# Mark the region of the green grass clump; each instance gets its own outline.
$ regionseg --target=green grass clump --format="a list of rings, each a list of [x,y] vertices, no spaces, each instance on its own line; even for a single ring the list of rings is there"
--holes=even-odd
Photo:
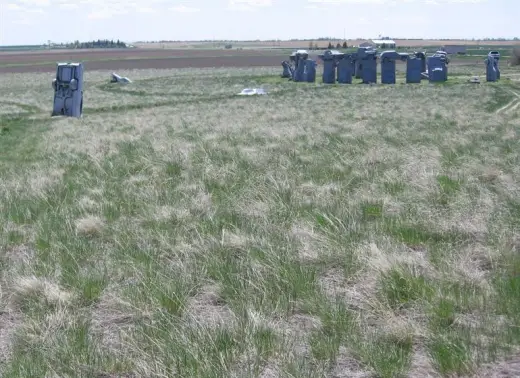
[[[513,96],[520,91],[514,82],[473,85],[462,82],[472,73],[469,67],[455,66],[449,70],[457,76],[451,85],[325,86],[319,83],[299,85],[280,79],[277,68],[135,71],[132,86],[109,86],[103,73],[87,71],[84,116],[80,119],[49,117],[49,78],[35,74],[22,81],[15,75],[0,75],[0,106],[0,322],[0,376],[5,377],[34,376],[165,376],[202,377],[287,375],[306,377],[365,374],[380,377],[420,376],[413,361],[421,360],[442,377],[478,373],[481,364],[505,358],[520,344],[518,233],[520,214],[517,198],[519,146]],[[247,98],[235,95],[247,86],[266,85],[269,95]],[[504,67],[504,79],[514,72]]]

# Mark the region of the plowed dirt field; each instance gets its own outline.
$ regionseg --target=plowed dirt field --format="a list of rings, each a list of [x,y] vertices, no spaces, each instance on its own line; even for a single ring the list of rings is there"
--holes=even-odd
[[[157,69],[199,67],[234,67],[273,66],[280,65],[282,60],[288,59],[288,54],[281,52],[254,50],[197,50],[179,49],[175,50],[167,49],[113,49],[104,51],[96,50],[84,50],[8,52],[0,52],[0,73],[47,72],[54,72],[57,62],[64,61],[83,61],[87,70],[114,70],[145,69],[150,68]]]

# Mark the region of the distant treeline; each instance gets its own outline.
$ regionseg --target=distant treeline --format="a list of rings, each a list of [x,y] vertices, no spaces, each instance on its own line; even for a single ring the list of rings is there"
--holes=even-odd
[[[119,40],[113,41],[115,40],[98,40],[96,41],[81,42],[77,40],[73,42],[65,44],[66,48],[77,49],[105,48],[126,48],[128,47],[126,43]]]

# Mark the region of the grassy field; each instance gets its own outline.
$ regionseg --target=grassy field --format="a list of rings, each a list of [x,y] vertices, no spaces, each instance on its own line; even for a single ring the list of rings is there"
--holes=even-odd
[[[498,370],[512,373],[516,366],[506,359],[518,355],[520,343],[520,75],[504,68],[501,83],[468,84],[469,68],[453,67],[447,84],[347,86],[293,83],[279,79],[280,68],[119,72],[135,81],[126,87],[108,83],[107,73],[87,71],[83,119],[50,118],[52,99],[51,76],[47,74],[0,75],[0,342],[0,376],[5,377],[392,377],[493,376]],[[242,88],[259,85],[269,89],[268,97],[236,97]]]

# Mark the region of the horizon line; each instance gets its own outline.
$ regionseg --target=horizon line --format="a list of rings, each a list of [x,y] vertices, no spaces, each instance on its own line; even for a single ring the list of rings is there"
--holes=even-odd
[[[272,39],[249,39],[245,40],[237,39],[216,39],[178,40],[172,39],[150,40],[141,40],[126,42],[119,38],[104,38],[99,40],[119,40],[126,43],[145,43],[178,42],[250,42],[291,42],[326,41],[340,41],[377,40],[381,38],[364,38],[362,37],[354,38],[320,37],[315,38],[310,38]],[[494,37],[472,38],[432,38],[398,37],[393,38],[389,38],[389,40],[422,41],[483,41],[520,42],[520,37]],[[31,46],[48,46],[48,43],[41,43],[39,44],[30,44],[0,45],[2,47]],[[49,41],[54,44],[63,44],[72,43],[73,41],[63,42],[65,41],[57,42]],[[94,39],[91,41],[95,41],[98,39]]]

